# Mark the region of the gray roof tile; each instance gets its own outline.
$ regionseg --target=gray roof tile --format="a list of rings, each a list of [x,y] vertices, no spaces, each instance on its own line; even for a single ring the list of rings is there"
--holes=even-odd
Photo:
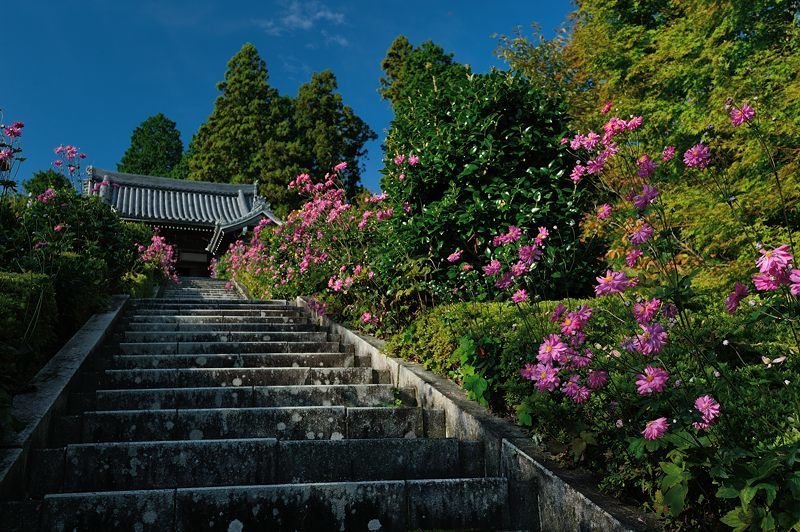
[[[167,222],[209,226],[227,226],[240,220],[251,218],[261,211],[273,219],[267,203],[255,195],[254,185],[236,185],[193,181],[119,173],[90,167],[88,171],[89,177],[84,184],[84,194],[99,196],[103,202],[114,208],[125,219],[152,222]]]

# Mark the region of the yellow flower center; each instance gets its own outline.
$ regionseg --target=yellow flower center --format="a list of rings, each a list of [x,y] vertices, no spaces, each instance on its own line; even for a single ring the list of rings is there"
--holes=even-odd
[[[548,353],[552,351],[552,347],[551,345],[547,345],[545,349],[546,353],[547,351]]]
[[[547,374],[544,370],[540,375],[540,379],[545,379]]]
[[[653,375],[648,375],[647,374],[646,379],[648,382],[652,382],[654,379]]]

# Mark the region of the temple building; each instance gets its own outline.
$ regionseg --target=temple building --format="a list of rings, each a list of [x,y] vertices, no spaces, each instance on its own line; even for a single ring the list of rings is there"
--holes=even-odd
[[[278,224],[282,223],[272,213],[269,203],[257,193],[257,185],[239,185],[204,182],[128,174],[88,167],[88,177],[83,184],[83,194],[97,196],[124,220],[142,222],[159,229],[159,233],[176,247],[178,261],[177,268],[180,275],[207,275],[211,258],[226,251],[228,247],[236,238],[257,225],[261,219],[267,218]]]

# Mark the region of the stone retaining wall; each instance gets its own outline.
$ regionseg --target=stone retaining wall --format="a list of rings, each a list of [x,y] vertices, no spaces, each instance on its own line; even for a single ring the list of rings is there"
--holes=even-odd
[[[310,312],[318,324],[329,328],[330,332],[339,335],[345,345],[353,347],[356,357],[368,358],[373,368],[389,370],[396,388],[416,388],[418,404],[425,408],[445,410],[446,416],[446,436],[484,442],[486,475],[507,477],[510,481],[509,488],[515,522],[526,522],[542,531],[548,532],[598,530],[606,531],[655,530],[662,528],[658,520],[599,493],[588,475],[578,471],[563,469],[547,458],[520,427],[493,415],[485,408],[467,399],[462,389],[450,380],[436,375],[417,364],[387,356],[383,353],[384,341],[360,335],[312,311],[305,298],[297,298],[296,304]],[[537,505],[515,505],[514,501],[527,500],[537,500]]]
[[[0,499],[7,498],[24,483],[27,460],[31,449],[44,447],[54,419],[66,412],[69,388],[73,385],[78,371],[96,349],[100,347],[129,298],[126,294],[112,297],[106,309],[92,316],[50,360],[37,374],[31,383],[30,392],[14,396],[11,413],[13,417],[24,423],[24,427],[19,433],[3,432],[0,441]]]

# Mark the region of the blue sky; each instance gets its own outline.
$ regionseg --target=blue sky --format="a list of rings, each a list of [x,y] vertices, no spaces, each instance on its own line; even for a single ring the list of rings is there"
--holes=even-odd
[[[53,147],[63,143],[75,144],[88,154],[87,163],[113,170],[129,143],[132,130],[145,118],[161,111],[178,123],[185,145],[213,108],[217,83],[223,77],[228,59],[246,42],[253,42],[268,66],[271,84],[283,94],[295,95],[299,85],[308,80],[312,72],[330,68],[336,75],[343,98],[380,136],[370,146],[363,183],[377,191],[382,161],[381,144],[392,117],[391,107],[377,95],[380,63],[393,39],[403,33],[415,45],[431,39],[478,73],[503,64],[492,54],[497,42],[492,33],[511,34],[516,26],[528,27],[536,21],[549,36],[564,22],[572,7],[569,1],[407,0],[278,0],[211,2],[203,1],[61,1],[53,2],[12,2],[3,7],[4,75],[0,85],[0,106],[5,124],[19,119],[26,124],[22,141],[26,160],[18,177],[25,180],[33,172],[50,166]]]

